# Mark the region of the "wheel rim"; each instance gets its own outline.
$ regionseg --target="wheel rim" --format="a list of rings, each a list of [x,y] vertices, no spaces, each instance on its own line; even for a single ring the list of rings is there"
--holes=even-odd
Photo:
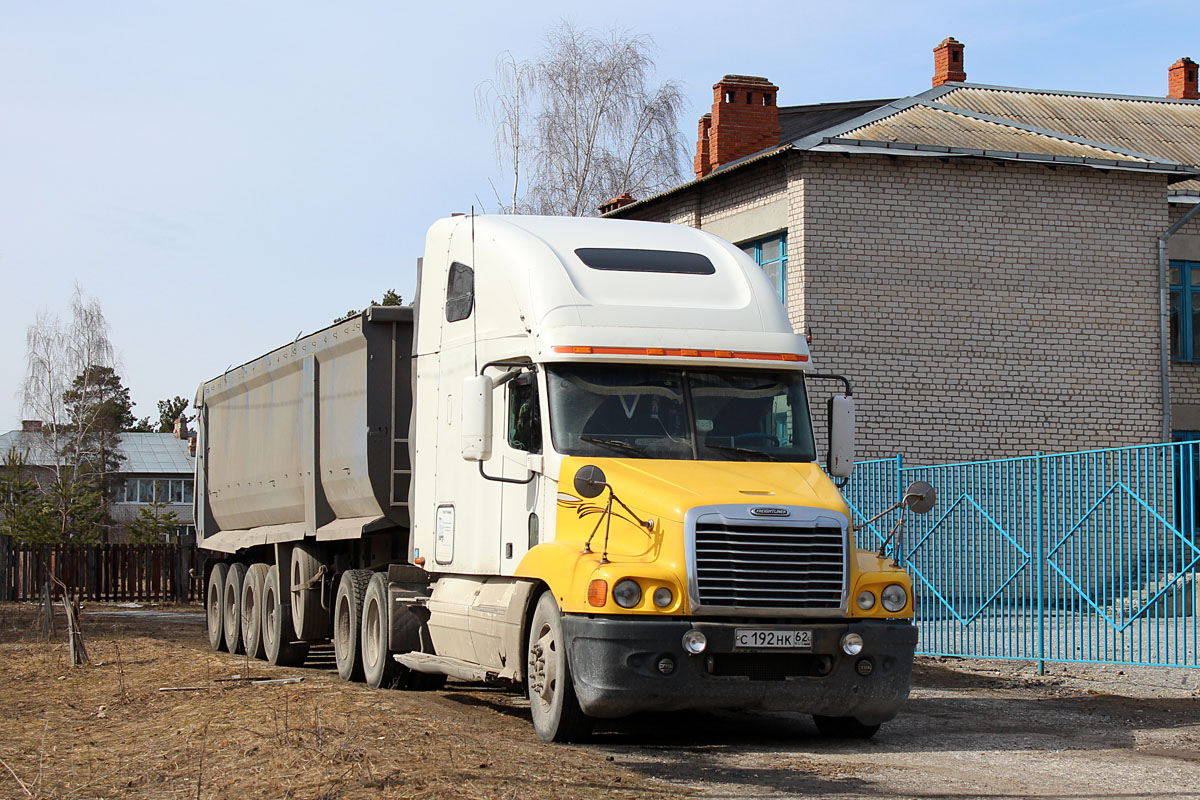
[[[380,617],[378,604],[369,600],[364,613],[364,626],[366,633],[366,638],[363,656],[364,665],[374,668],[379,659],[379,647]]]
[[[275,640],[274,631],[276,613],[277,613],[274,594],[269,587],[264,594],[265,612],[264,619],[265,625],[262,633],[264,640],[273,645]]]
[[[220,606],[219,593],[215,585],[210,584],[208,593],[209,597],[208,604],[208,618],[210,630],[214,630],[217,625],[213,624],[219,621],[220,613]]]
[[[255,598],[252,590],[243,594],[242,612],[242,617],[248,628],[253,625],[254,615],[256,611]]]
[[[553,702],[557,688],[559,656],[551,625],[544,624],[539,631],[538,637],[531,647],[530,677],[531,697],[537,697],[543,711],[549,709]]]
[[[229,616],[230,628],[233,629],[233,624],[239,622],[236,610],[238,606],[238,601],[236,587],[227,584],[226,591],[226,601],[227,615]]]
[[[336,612],[336,641],[339,653],[346,656],[349,652],[351,645],[351,613],[349,605],[349,598],[344,595],[338,601]]]

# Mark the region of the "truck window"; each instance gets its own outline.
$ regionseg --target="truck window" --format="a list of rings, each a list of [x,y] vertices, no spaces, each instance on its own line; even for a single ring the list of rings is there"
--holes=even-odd
[[[802,372],[794,371],[770,371],[746,369],[667,369],[641,365],[593,364],[559,364],[550,368],[548,379],[551,434],[557,451],[567,456],[690,459],[718,461],[763,461],[814,462],[815,451]]]
[[[446,302],[446,318],[448,322],[460,321],[470,317],[473,309],[474,291],[473,268],[455,261],[450,267],[448,278]]]
[[[574,251],[584,264],[593,269],[605,271],[640,272],[703,275],[715,274],[716,270],[710,259],[701,254],[687,252],[621,248],[579,248]]]
[[[531,373],[524,373],[509,384],[508,425],[508,444],[515,449],[531,453],[542,453],[542,441],[540,411],[536,383]]]

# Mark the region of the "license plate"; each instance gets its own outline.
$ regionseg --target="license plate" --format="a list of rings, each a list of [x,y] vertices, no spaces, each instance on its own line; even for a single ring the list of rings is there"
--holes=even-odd
[[[799,649],[808,650],[812,648],[812,631],[808,629],[775,629],[739,628],[735,630],[734,645],[735,649]]]

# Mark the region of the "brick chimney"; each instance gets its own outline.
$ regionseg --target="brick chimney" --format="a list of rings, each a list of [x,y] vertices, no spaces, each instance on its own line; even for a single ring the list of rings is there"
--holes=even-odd
[[[708,173],[710,155],[709,140],[712,123],[712,113],[706,113],[699,119],[698,128],[698,136],[694,161],[694,172],[699,178]]]
[[[182,440],[189,439],[190,434],[185,416],[182,414],[174,421],[173,430],[173,437]]]
[[[41,433],[43,428],[43,422],[39,420],[22,420],[22,432],[27,433]]]
[[[194,458],[196,456],[197,444],[197,434],[193,431],[188,438],[188,442],[189,456]]]
[[[620,208],[633,203],[635,201],[629,193],[623,193],[613,198],[612,198],[598,206],[599,213],[603,215]]]
[[[702,177],[720,166],[779,144],[780,128],[776,96],[779,88],[763,77],[726,75],[714,87],[714,100],[711,114],[704,115],[699,121],[698,138],[694,167],[697,177]]]
[[[1168,98],[1193,100],[1200,99],[1200,85],[1198,85],[1198,64],[1187,57],[1183,57],[1169,67],[1169,85]]]
[[[935,73],[932,79],[932,86],[936,87],[948,82],[966,82],[966,75],[964,68],[963,45],[952,37],[947,37],[933,50],[935,57]]]

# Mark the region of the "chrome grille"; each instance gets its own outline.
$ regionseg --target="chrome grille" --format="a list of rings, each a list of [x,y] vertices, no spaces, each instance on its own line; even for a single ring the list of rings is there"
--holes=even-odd
[[[844,604],[846,563],[845,530],[826,516],[813,520],[792,518],[766,520],[738,519],[717,513],[705,513],[697,518],[691,531],[693,598],[698,607],[709,611],[742,609],[768,611],[829,612],[841,610]]]

